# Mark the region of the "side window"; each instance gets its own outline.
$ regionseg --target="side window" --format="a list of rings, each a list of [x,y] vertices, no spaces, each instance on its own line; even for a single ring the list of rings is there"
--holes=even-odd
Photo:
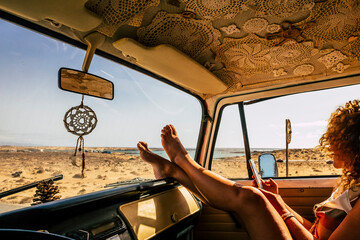
[[[337,107],[342,106],[349,100],[359,99],[360,85],[351,86],[319,91],[291,95],[272,99],[247,105],[244,107],[251,153],[251,158],[257,163],[259,155],[269,153],[273,154],[277,161],[278,171],[279,177],[286,177],[286,137],[285,124],[287,118],[291,121],[292,131],[291,141],[288,145],[288,177],[340,175],[342,171],[334,168],[331,157],[320,151],[318,147],[320,137],[326,130],[327,122],[331,114]],[[211,169],[222,176],[229,178],[248,178],[246,164],[243,139],[238,105],[234,104],[224,108],[222,115],[213,155]]]
[[[213,154],[211,169],[215,172],[227,178],[248,178],[245,153],[239,112],[238,105],[234,104],[235,105],[228,106],[224,108],[222,114],[214,151]]]
[[[288,118],[291,122],[292,134],[291,141],[288,145],[288,177],[336,175],[341,174],[341,170],[333,168],[331,157],[322,152],[317,148],[321,136],[326,130],[328,120],[331,114],[337,107],[342,106],[348,101],[359,98],[360,85],[352,86],[292,95],[261,102],[245,106],[249,139],[252,155],[252,159],[257,160],[259,155],[265,153],[272,153],[277,160],[279,177],[286,177],[286,139],[285,122]]]

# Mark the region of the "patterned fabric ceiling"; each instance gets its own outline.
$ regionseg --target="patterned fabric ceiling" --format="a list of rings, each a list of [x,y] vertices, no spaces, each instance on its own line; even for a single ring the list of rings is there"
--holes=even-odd
[[[244,87],[259,83],[269,83],[273,81],[309,78],[313,79],[343,75],[359,72],[360,50],[360,0],[212,0],[151,0],[133,1],[111,0],[89,0],[85,7],[103,18],[103,22],[96,30],[116,40],[125,37],[130,37],[149,47],[165,44],[172,45],[198,62],[227,84],[229,91],[237,91]]]

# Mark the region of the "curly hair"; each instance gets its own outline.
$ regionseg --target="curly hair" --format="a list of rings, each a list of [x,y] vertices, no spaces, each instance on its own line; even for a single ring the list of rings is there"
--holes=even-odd
[[[349,160],[344,162],[343,173],[339,180],[337,187],[339,187],[342,192],[351,186],[352,184],[360,182],[360,100],[354,100],[346,103],[345,106],[338,107],[335,112],[332,113],[328,121],[327,131],[322,136],[319,141],[321,148],[330,153],[339,152]]]

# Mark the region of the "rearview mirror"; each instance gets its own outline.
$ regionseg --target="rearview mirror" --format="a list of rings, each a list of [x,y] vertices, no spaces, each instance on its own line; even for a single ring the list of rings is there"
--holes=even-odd
[[[261,154],[263,155],[259,155],[258,160],[259,168],[262,178],[265,178],[278,177],[278,168],[276,160],[273,154]]]
[[[65,68],[60,68],[58,76],[59,82],[59,88],[63,90],[82,94],[111,100],[114,98],[114,88],[112,82],[98,76],[94,75],[84,72],[76,70]]]

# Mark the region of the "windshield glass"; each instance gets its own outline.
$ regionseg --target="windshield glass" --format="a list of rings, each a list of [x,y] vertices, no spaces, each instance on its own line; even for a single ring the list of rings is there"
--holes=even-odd
[[[160,132],[163,126],[171,123],[177,128],[185,145],[194,157],[201,120],[201,107],[197,99],[172,87],[111,61],[95,56],[90,66],[89,72],[112,81],[114,85],[114,101],[87,96],[84,99],[84,105],[89,106],[96,114],[98,121],[95,129],[88,135],[84,135],[85,155],[85,178],[81,176],[82,157],[80,153],[73,157],[78,136],[67,132],[63,120],[66,112],[71,108],[80,105],[82,95],[60,90],[58,86],[58,70],[63,67],[81,70],[85,51],[1,20],[0,22],[0,69],[1,73],[0,84],[0,172],[1,192],[61,174],[63,179],[54,183],[59,187],[61,199],[100,190],[109,184],[121,181],[154,179],[151,166],[140,160],[136,146],[139,141],[146,141],[151,149],[166,158],[165,152],[161,151]],[[0,199],[1,203],[29,206],[34,201],[35,187],[28,190]]]

